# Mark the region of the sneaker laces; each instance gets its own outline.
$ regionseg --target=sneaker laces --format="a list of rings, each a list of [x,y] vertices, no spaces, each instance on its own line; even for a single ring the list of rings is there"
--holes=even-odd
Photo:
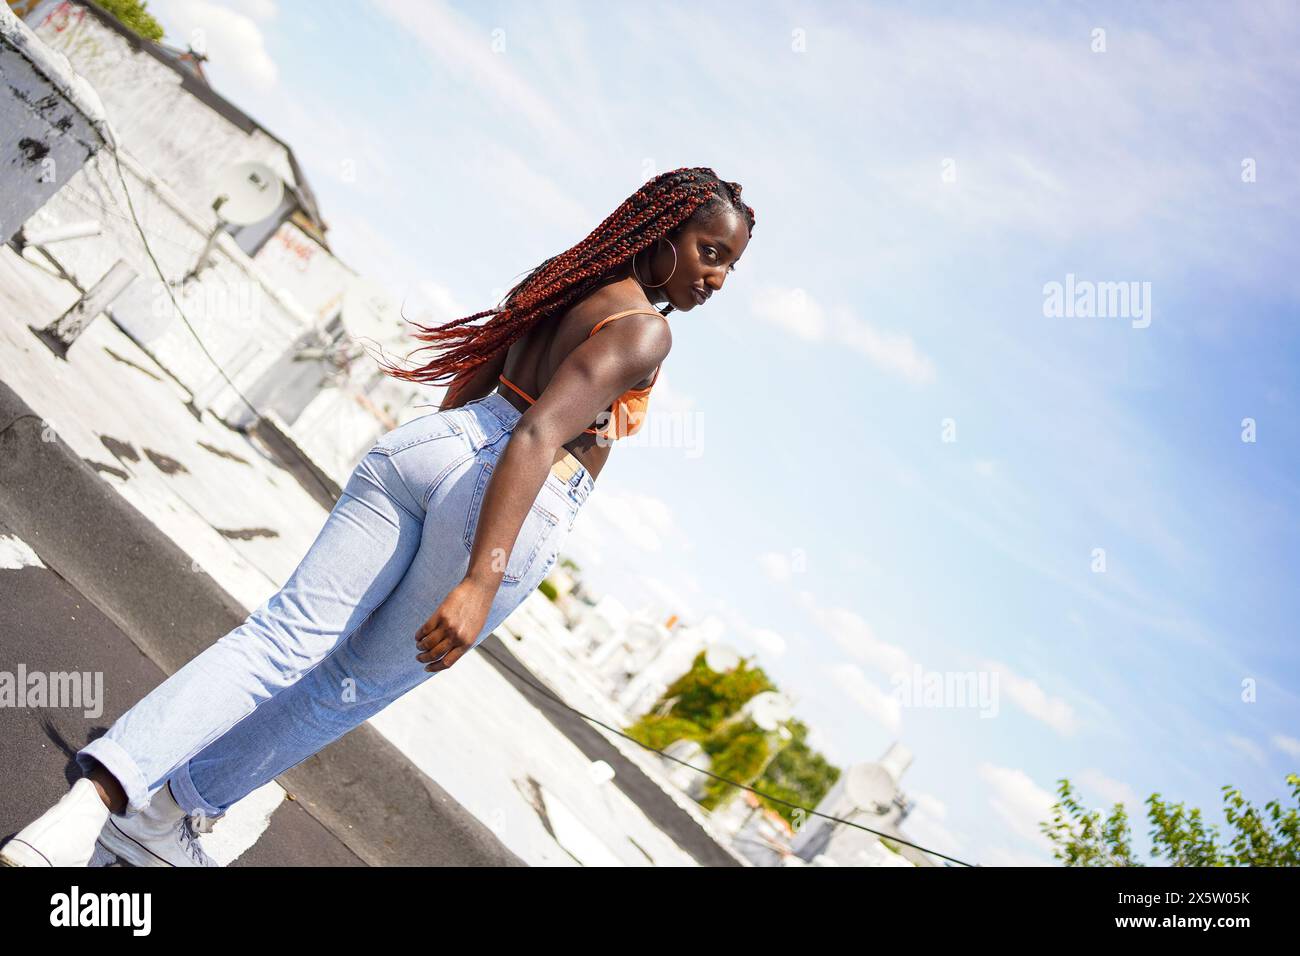
[[[207,857],[198,841],[198,836],[191,818],[187,816],[182,818],[180,826],[179,842],[193,861],[200,866],[205,866]],[[202,832],[209,832],[210,829]]]

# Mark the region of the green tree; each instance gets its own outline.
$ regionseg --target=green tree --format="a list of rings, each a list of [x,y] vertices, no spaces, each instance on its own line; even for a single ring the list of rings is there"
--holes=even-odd
[[[785,742],[746,719],[726,722],[757,694],[777,689],[760,668],[752,668],[745,661],[726,673],[717,673],[707,666],[703,652],[699,653],[688,670],[666,689],[650,712],[639,718],[624,732],[645,745],[660,750],[678,739],[696,740],[710,759],[710,773],[754,787],[763,803],[793,823],[795,808],[778,801],[786,801],[807,807],[815,806],[838,778],[840,771],[806,745],[807,726],[795,719],[785,725],[791,737]],[[710,776],[704,784],[700,804],[711,810],[731,796],[736,787]],[[778,799],[764,799],[765,794]]]
[[[701,742],[710,759],[712,772],[722,777],[752,786],[763,771],[764,765],[771,757],[769,735],[750,720],[746,719],[733,722],[716,729]],[[708,777],[703,786],[704,792],[699,801],[704,808],[713,810],[732,794],[736,787],[714,777]]]
[[[147,3],[143,0],[94,0],[95,4],[116,18],[125,26],[143,38],[155,42],[164,38],[164,30],[154,17],[146,11]]]
[[[1217,828],[1206,824],[1199,808],[1164,802],[1156,792],[1146,799],[1151,827],[1152,856],[1174,866],[1300,866],[1300,775],[1290,774],[1286,778],[1296,805],[1284,810],[1279,800],[1266,802],[1263,814],[1255,809],[1235,787],[1223,786],[1225,817],[1234,834],[1227,845],[1221,845]],[[1142,866],[1132,853],[1127,817],[1122,804],[1116,803],[1104,822],[1099,811],[1085,812],[1078,802],[1068,779],[1061,779],[1058,788],[1059,799],[1052,807],[1052,819],[1038,825],[1054,844],[1053,855],[1067,866]]]
[[[666,717],[688,720],[707,733],[727,718],[740,710],[749,699],[759,693],[776,689],[761,668],[752,668],[744,661],[730,671],[718,673],[707,666],[704,652],[700,652],[693,661],[691,667],[664,691],[657,706],[625,731],[635,738],[639,731]]]
[[[785,817],[788,823],[795,825],[795,808],[784,803],[766,799],[763,794],[804,807],[815,807],[839,778],[841,771],[807,744],[808,726],[793,717],[785,726],[792,736],[771,761],[762,776],[752,784],[760,793],[759,798],[766,806]]]

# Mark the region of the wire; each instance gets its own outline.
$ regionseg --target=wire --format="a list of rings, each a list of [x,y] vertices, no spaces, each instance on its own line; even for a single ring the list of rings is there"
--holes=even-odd
[[[135,225],[146,253],[164,286],[176,311],[205,355],[222,378],[239,397],[258,421],[262,420],[261,414],[226,374],[221,366],[208,350],[181,308],[153,252],[135,209],[121,163],[118,146],[110,146],[132,220]],[[320,486],[327,500],[335,499],[334,491],[325,485],[317,473],[315,465],[299,452],[292,442],[286,445],[305,466],[307,471]]]
[[[968,867],[977,866],[906,840],[891,834],[881,832],[852,821],[822,813],[762,792],[754,788],[692,765],[646,744],[571,706],[548,688],[533,681],[530,675],[518,672],[499,656],[487,648],[480,646],[479,650],[489,655],[502,667],[531,687],[540,691],[574,713],[660,756],[674,761],[694,771],[708,775],[733,786],[748,790],[765,799],[774,801],[832,821],[861,829],[880,837]]]
[[[63,191],[78,200],[90,211],[112,217],[126,223],[133,223],[132,218],[114,210],[98,200],[84,194],[68,185],[64,185]],[[151,231],[146,232],[156,240],[163,241],[186,252],[192,256],[197,255],[201,247],[192,246],[162,234]]]

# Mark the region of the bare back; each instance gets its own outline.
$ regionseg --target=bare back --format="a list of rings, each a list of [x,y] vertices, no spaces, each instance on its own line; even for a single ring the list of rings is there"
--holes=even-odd
[[[551,317],[537,324],[508,349],[502,374],[529,395],[539,398],[556,370],[566,357],[588,337],[596,324],[609,315],[631,308],[657,309],[639,292],[629,293],[622,283],[598,289],[561,315]],[[596,436],[581,433],[557,450],[556,461],[570,451],[594,478],[598,477],[610,452],[610,444],[599,445]],[[495,389],[521,411],[527,410],[527,402],[499,381]],[[653,378],[653,372],[634,387],[646,388]]]

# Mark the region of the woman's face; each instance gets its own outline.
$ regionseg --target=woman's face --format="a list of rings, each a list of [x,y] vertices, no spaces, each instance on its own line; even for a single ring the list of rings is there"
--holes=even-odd
[[[669,236],[677,251],[677,266],[673,270],[673,250],[661,242],[651,264],[649,283],[662,282],[664,277],[672,273],[666,284],[657,288],[646,289],[650,293],[659,293],[678,311],[687,312],[702,304],[711,295],[722,289],[727,276],[743,253],[749,241],[748,229],[742,217],[733,209],[727,207],[706,224],[687,225],[676,237]]]

